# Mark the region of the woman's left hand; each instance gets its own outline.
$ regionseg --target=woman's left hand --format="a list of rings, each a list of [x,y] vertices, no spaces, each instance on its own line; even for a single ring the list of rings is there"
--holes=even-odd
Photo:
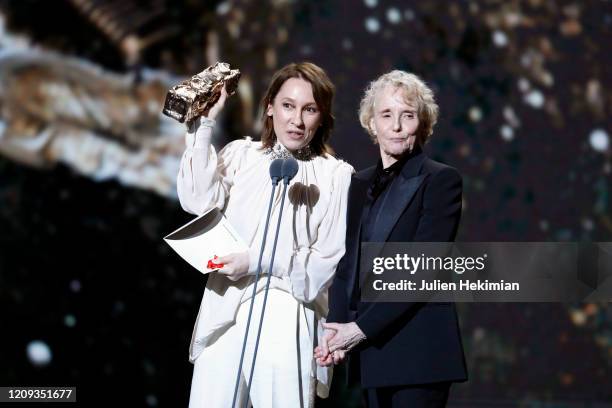
[[[224,256],[218,257],[214,262],[225,265],[220,269],[216,272],[225,275],[232,281],[236,281],[243,277],[247,274],[249,266],[249,257],[248,251],[237,253],[232,253]]]
[[[326,331],[330,330],[333,332],[328,336],[326,338],[328,343],[323,346],[327,346],[327,350],[323,350],[332,355],[336,350],[343,350],[344,352],[351,351],[353,348],[366,339],[366,336],[355,322],[351,322],[347,323],[324,323],[322,324]]]
[[[215,121],[217,116],[223,108],[225,104],[227,97],[228,97],[226,89],[226,86],[224,85],[221,91],[221,92],[220,96],[218,100],[210,109],[206,115],[207,118]]]

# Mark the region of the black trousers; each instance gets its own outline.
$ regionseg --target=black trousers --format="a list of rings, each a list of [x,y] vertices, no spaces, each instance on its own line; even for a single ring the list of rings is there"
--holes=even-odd
[[[367,408],[445,408],[447,403],[451,382],[393,387],[372,388],[366,389],[364,391]]]

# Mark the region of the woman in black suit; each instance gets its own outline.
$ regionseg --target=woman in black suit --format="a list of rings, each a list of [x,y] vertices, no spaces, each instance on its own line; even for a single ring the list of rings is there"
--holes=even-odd
[[[455,306],[451,303],[385,302],[361,302],[359,266],[362,242],[446,242],[455,240],[461,213],[462,180],[457,170],[428,158],[422,148],[432,134],[438,115],[438,108],[430,88],[415,75],[401,71],[392,71],[372,82],[361,101],[360,123],[380,149],[380,159],[377,164],[354,175],[350,186],[347,217],[346,252],[340,263],[329,293],[330,310],[323,343],[314,350],[318,363],[323,366],[342,362],[352,350],[350,371],[358,375],[369,407],[443,407],[446,403],[451,382],[466,381],[467,375]]]

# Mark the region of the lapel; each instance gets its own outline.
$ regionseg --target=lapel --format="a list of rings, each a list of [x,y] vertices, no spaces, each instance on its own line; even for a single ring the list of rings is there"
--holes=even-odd
[[[419,149],[415,154],[406,161],[400,173],[392,182],[380,211],[381,216],[378,220],[377,226],[371,238],[371,242],[386,242],[393,228],[421,185],[426,175],[419,175],[423,162],[426,157]]]

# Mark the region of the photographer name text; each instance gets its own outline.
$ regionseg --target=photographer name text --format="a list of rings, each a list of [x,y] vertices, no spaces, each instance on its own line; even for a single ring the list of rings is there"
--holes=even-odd
[[[462,280],[458,282],[444,282],[440,280],[426,281],[428,280],[421,280],[420,285],[413,281],[405,279],[395,282],[386,282],[382,280],[374,280],[372,284],[374,290],[379,291],[461,291],[519,291],[520,287],[519,283],[515,282],[481,280],[469,281],[471,280]]]

